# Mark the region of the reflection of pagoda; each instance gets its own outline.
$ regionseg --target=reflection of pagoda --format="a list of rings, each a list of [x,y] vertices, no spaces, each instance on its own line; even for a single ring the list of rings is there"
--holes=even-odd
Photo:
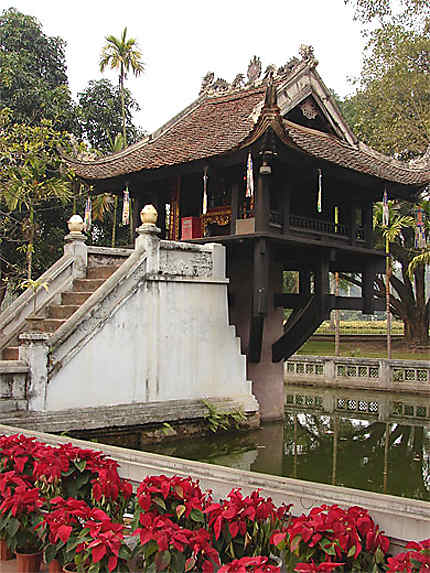
[[[92,185],[96,193],[106,192],[120,194],[127,183],[137,212],[145,203],[152,202],[160,213],[159,224],[165,239],[221,242],[227,247],[230,317],[241,337],[243,350],[248,356],[248,371],[265,418],[276,418],[283,414],[283,390],[281,361],[296,351],[328,315],[332,308],[358,309],[370,314],[376,308],[371,289],[375,273],[383,271],[383,253],[374,250],[372,232],[372,203],[381,200],[385,186],[390,198],[413,199],[421,188],[430,181],[430,166],[426,164],[409,165],[384,156],[359,143],[342,117],[334,99],[315,70],[316,64],[311,48],[302,48],[301,60],[294,58],[280,69],[270,65],[263,75],[258,57],[250,62],[247,81],[240,73],[231,85],[209,73],[204,79],[199,98],[152,135],[116,154],[90,161],[69,160],[79,179]],[[361,273],[363,277],[363,297],[335,297],[329,294],[329,272]],[[299,270],[299,294],[282,294],[282,270]],[[254,194],[247,184],[247,163],[249,156],[253,163]],[[281,327],[282,307],[294,309],[284,333]]]

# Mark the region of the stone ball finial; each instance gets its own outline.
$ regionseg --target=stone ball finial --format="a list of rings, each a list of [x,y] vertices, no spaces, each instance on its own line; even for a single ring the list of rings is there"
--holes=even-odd
[[[155,224],[157,222],[158,214],[157,210],[155,208],[152,204],[149,204],[144,206],[140,213],[141,220],[142,224],[148,224],[146,223]]]
[[[84,222],[81,216],[76,214],[72,215],[67,224],[70,233],[82,233],[82,232],[84,228]]]

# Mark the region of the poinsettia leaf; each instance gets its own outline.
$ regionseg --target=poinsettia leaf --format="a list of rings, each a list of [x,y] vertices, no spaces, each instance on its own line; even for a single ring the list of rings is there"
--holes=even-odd
[[[354,556],[356,551],[356,547],[354,544],[349,550],[347,554],[348,559],[349,558]]]
[[[102,544],[95,546],[92,551],[92,558],[94,563],[97,563],[105,556],[106,552],[106,546]]]
[[[54,559],[55,559],[57,553],[56,548],[54,545],[49,544],[46,548],[44,554],[44,558],[47,563],[49,563]]]
[[[76,467],[81,473],[85,470],[87,462],[85,461],[87,460],[75,460],[74,463]]]
[[[155,560],[156,570],[159,571],[164,571],[169,565],[171,561],[171,555],[169,551],[163,551],[156,554]]]
[[[176,512],[177,517],[179,520],[184,513],[186,509],[184,505],[177,505],[175,510]]]
[[[127,560],[131,558],[132,551],[131,550],[128,546],[124,545],[121,545],[118,555],[121,559]]]
[[[96,563],[92,563],[90,567],[88,569],[88,573],[99,573],[100,569],[100,563],[98,562]]]
[[[185,573],[186,573],[194,568],[196,560],[191,557],[187,559],[185,563]]]
[[[204,518],[203,513],[199,510],[195,508],[193,508],[190,513],[190,516],[193,521],[200,523],[204,523]]]
[[[153,502],[160,507],[165,510],[167,510],[166,504],[165,503],[163,499],[157,496],[153,498]]]
[[[19,529],[20,528],[20,524],[18,520],[12,517],[11,517],[8,524],[6,528],[7,532],[10,537],[14,537]]]
[[[60,541],[66,542],[69,540],[71,533],[73,529],[71,526],[68,526],[63,524],[57,529],[58,537],[62,540]]]

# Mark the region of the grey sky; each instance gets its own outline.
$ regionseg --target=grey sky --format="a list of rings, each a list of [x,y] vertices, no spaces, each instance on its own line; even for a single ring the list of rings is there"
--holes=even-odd
[[[197,97],[202,78],[208,70],[230,82],[237,73],[245,73],[250,58],[255,54],[262,58],[263,69],[270,63],[280,66],[297,53],[300,43],[313,44],[319,63],[318,70],[327,85],[343,96],[351,90],[346,77],[359,74],[361,43],[359,25],[353,22],[351,7],[344,7],[344,0],[257,0],[219,0],[211,2],[191,0],[174,1],[170,0],[126,0],[113,2],[108,0],[76,0],[72,2],[61,0],[0,0],[0,10],[13,6],[22,12],[36,16],[42,24],[46,34],[61,36],[67,43],[68,73],[73,94],[84,88],[89,80],[101,78],[98,66],[99,55],[106,35],[111,34],[119,36],[124,26],[128,27],[129,35],[136,38],[142,51],[146,69],[144,75],[137,79],[130,79],[127,84],[143,109],[135,118],[146,130],[153,131]],[[115,82],[117,77],[112,73],[104,74]]]

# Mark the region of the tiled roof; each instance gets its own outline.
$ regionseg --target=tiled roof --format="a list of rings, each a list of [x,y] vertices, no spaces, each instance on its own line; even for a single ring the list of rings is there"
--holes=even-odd
[[[162,129],[160,134],[135,144],[118,153],[91,161],[80,161],[67,158],[68,162],[78,176],[87,179],[103,179],[147,169],[153,169],[180,164],[221,154],[237,146],[248,135],[259,115],[255,116],[255,108],[264,101],[265,87],[258,89],[247,90],[223,97],[205,97],[198,100],[194,106]]]
[[[337,165],[363,173],[382,178],[389,181],[409,185],[424,185],[430,183],[430,164],[420,168],[411,166],[407,163],[396,160],[375,151],[360,142],[358,147],[354,147],[332,135],[301,126],[286,120],[282,121],[285,132],[299,149],[317,158],[328,161]]]
[[[278,107],[263,107],[266,93],[266,85],[258,88],[244,89],[224,95],[202,97],[154,134],[118,153],[90,161],[67,158],[67,162],[77,175],[87,180],[106,179],[143,170],[153,170],[161,167],[178,165],[197,160],[213,157],[247,145],[261,135],[269,124],[273,124],[275,131],[285,143],[319,159],[350,169],[400,184],[422,186],[430,182],[430,163],[423,162],[413,165],[384,156],[361,143],[353,145],[333,135],[311,129],[280,118]]]

